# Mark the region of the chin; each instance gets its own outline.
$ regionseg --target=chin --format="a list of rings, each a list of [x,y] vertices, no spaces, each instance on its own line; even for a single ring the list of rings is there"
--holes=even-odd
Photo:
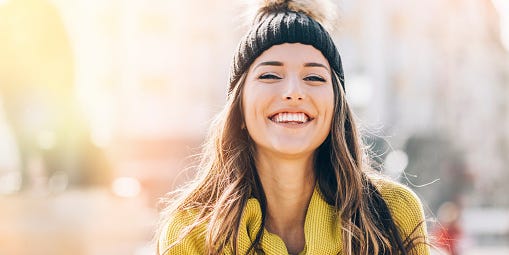
[[[290,156],[297,156],[301,155],[304,156],[308,155],[313,154],[317,147],[308,144],[296,143],[287,143],[283,144],[273,145],[273,150],[279,154]]]

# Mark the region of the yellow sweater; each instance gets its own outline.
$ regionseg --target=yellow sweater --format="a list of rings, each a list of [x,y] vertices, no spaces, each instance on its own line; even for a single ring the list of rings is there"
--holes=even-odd
[[[339,219],[335,216],[333,208],[325,202],[317,186],[314,191],[307,211],[304,228],[305,238],[305,248],[300,254],[320,255],[335,254],[342,254],[342,245]],[[382,181],[377,186],[388,206],[395,222],[399,229],[403,240],[412,232],[417,225],[424,220],[424,216],[421,203],[417,196],[409,189],[403,185],[387,181]],[[169,244],[177,240],[180,231],[191,223],[195,215],[190,212],[183,212],[176,217],[170,220],[159,237],[158,248],[161,255],[172,254],[204,254],[205,226],[201,226],[195,229],[180,242],[166,253]],[[254,239],[262,221],[260,204],[257,199],[250,198],[245,207],[241,219],[238,237],[238,249],[236,254],[245,254]],[[280,237],[264,229],[260,247],[269,255],[276,254],[288,254],[285,244]],[[414,248],[419,255],[429,255],[429,248],[423,244],[419,244]],[[415,234],[421,236],[427,236],[425,223],[420,225]],[[232,254],[231,247],[227,248],[224,254]]]

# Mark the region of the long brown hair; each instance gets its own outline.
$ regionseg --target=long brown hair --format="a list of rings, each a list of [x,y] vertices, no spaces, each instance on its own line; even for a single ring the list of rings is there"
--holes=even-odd
[[[166,221],[180,212],[191,210],[197,213],[194,222],[182,230],[181,238],[169,246],[175,245],[194,229],[201,225],[205,225],[205,248],[207,254],[221,254],[226,249],[237,250],[237,236],[243,209],[249,198],[259,199],[262,211],[262,224],[255,239],[248,252],[264,253],[259,246],[265,222],[266,212],[266,199],[254,162],[254,145],[243,125],[242,96],[246,73],[237,80],[233,80],[234,88],[228,95],[225,107],[216,117],[211,126],[198,167],[198,177],[183,190],[176,199],[172,199],[163,213],[161,227],[165,225]],[[411,250],[420,239],[409,236],[406,240],[403,240],[390,214],[387,204],[375,187],[364,148],[354,121],[352,113],[347,103],[337,74],[332,74],[335,102],[333,119],[329,135],[316,151],[314,163],[319,188],[327,203],[334,207],[341,218],[343,250],[345,254],[412,254]]]

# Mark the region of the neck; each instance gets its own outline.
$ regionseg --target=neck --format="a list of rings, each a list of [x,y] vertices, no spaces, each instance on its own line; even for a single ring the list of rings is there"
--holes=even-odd
[[[288,250],[292,249],[289,244],[298,244],[294,249],[298,251],[304,248],[304,223],[307,210],[315,185],[315,178],[313,162],[313,154],[296,158],[279,158],[272,155],[265,155],[262,153],[257,153],[256,162],[257,170],[266,196],[267,206],[267,212],[266,227],[268,231],[278,235],[286,242]]]

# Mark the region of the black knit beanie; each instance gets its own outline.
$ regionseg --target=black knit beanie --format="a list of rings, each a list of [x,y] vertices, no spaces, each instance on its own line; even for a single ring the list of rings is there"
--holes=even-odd
[[[255,59],[272,46],[287,43],[299,43],[312,46],[320,51],[328,61],[330,66],[339,79],[344,92],[344,75],[340,55],[330,35],[319,22],[302,12],[290,10],[287,5],[283,5],[271,6],[271,9],[259,12],[253,24],[247,33],[241,40],[235,53],[230,72],[229,86],[228,93],[231,93],[237,85],[242,74],[246,72]]]

